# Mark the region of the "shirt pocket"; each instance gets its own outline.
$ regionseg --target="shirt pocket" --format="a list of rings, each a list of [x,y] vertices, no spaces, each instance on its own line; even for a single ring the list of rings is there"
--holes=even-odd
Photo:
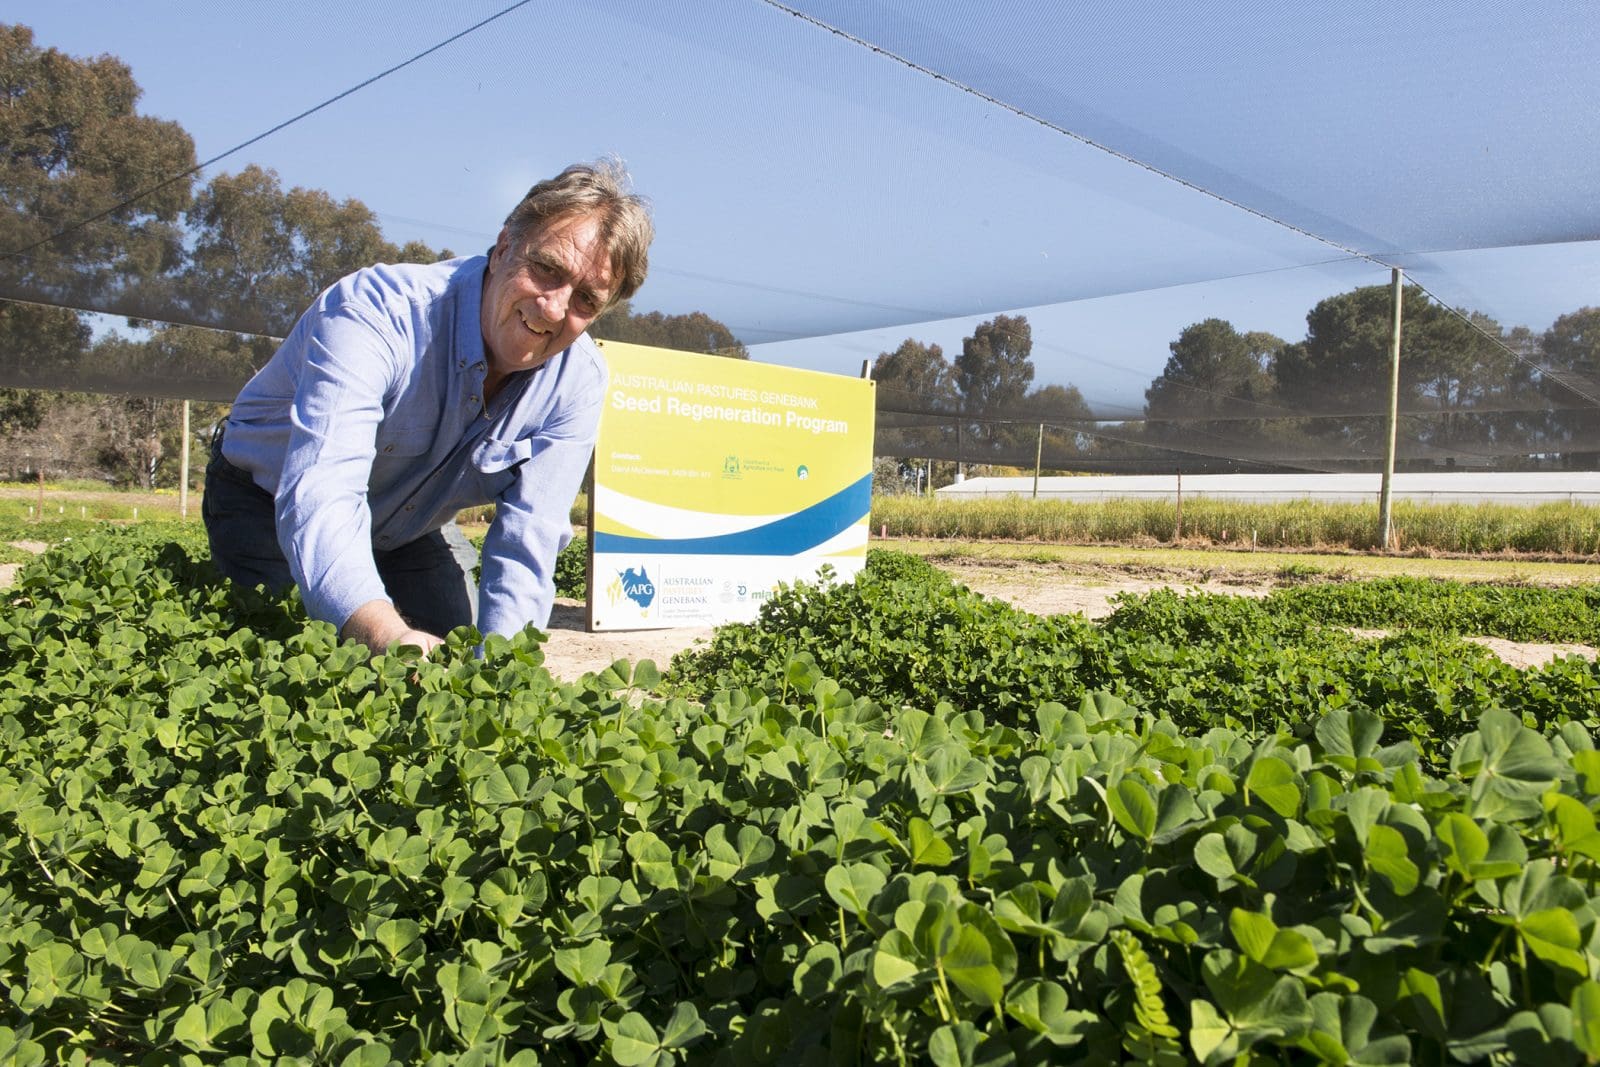
[[[417,457],[429,451],[436,437],[436,427],[429,425],[385,422],[379,427],[376,437],[376,449],[378,458],[407,457]]]
[[[520,467],[533,456],[533,442],[528,439],[509,441],[486,438],[472,451],[471,464],[485,493],[491,498],[497,498],[515,482]]]

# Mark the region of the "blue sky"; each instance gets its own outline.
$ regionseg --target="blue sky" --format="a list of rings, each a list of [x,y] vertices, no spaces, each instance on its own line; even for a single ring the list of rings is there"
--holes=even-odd
[[[1353,254],[1366,251],[1403,265],[1442,299],[1542,331],[1561,312],[1600,302],[1599,31],[1583,5],[1535,5],[1531,12],[1474,0],[1405,6],[1350,0],[1303,13],[1282,4],[806,3],[799,13],[762,0],[711,0],[691,6],[639,3],[529,4],[219,164],[217,170],[270,165],[285,182],[361,199],[378,213],[388,236],[473,252],[489,244],[505,212],[528,185],[573,160],[619,154],[654,204],[659,234],[638,308],[706,312],[727,323],[761,359],[845,373],[909,336],[943,345],[950,356],[981,319],[1022,309],[1034,327],[1037,382],[1071,383],[1107,412],[1134,410],[1182,327],[1211,315],[1297,340],[1316,300],[1359,284],[1387,283],[1388,269]],[[79,56],[109,52],[126,60],[145,91],[140,110],[182,123],[204,160],[508,7],[478,0],[252,4],[179,0],[12,0],[4,18],[34,27],[38,42]]]

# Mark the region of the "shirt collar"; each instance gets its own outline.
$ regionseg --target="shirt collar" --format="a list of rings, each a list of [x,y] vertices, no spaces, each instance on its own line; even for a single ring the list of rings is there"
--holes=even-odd
[[[455,342],[453,349],[456,355],[457,372],[464,374],[476,374],[480,381],[487,367],[487,355],[483,340],[481,324],[481,306],[484,276],[488,261],[488,256],[481,255],[468,258],[458,276],[455,287],[456,312],[455,319]]]

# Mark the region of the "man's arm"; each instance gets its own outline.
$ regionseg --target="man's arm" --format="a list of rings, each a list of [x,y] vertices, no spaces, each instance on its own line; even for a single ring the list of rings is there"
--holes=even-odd
[[[497,501],[496,513],[483,545],[480,589],[479,630],[484,633],[512,634],[529,624],[547,627],[554,601],[554,570],[556,555],[571,538],[569,511],[589,464],[594,449],[605,380],[604,366],[600,364],[554,417],[537,431],[529,442],[529,458],[518,467],[517,476]]]
[[[403,373],[397,348],[404,345],[365,309],[347,303],[320,308],[301,340],[305,353],[290,414],[291,430],[277,493],[277,523],[279,540],[310,615],[338,625],[342,636],[357,638],[379,652],[410,629],[389,602],[372,553],[371,515],[366,501],[378,426],[384,417],[383,398],[391,383]],[[433,647],[440,639],[427,634],[407,642]]]
[[[419,646],[425,655],[444,642],[441,638],[421,630],[411,628],[388,600],[376,599],[367,602],[355,610],[340,630],[341,639],[359,641],[378,653],[396,644]]]

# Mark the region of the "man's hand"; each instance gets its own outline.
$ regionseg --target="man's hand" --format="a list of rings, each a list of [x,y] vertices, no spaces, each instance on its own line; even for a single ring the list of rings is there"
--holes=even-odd
[[[353,613],[340,630],[340,638],[357,640],[366,645],[377,655],[397,644],[418,646],[425,656],[444,643],[441,637],[411,627],[388,600],[372,600],[363,605]]]

